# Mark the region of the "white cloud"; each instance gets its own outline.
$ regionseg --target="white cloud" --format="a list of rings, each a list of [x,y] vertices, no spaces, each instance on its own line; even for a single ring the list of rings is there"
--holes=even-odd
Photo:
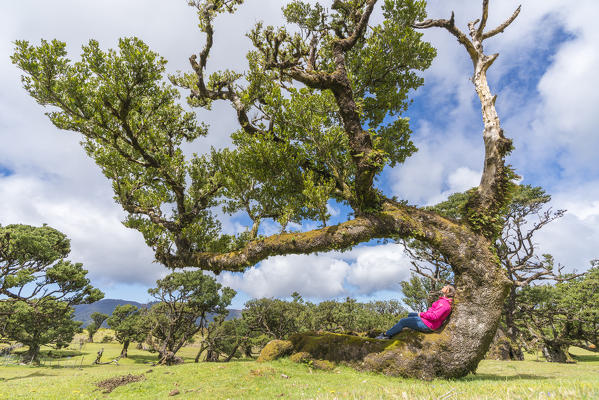
[[[344,294],[343,282],[349,268],[346,262],[327,255],[292,255],[284,257],[272,257],[260,263],[259,267],[252,267],[241,275],[227,272],[220,275],[219,281],[224,285],[231,287],[237,290],[241,290],[253,297],[285,297],[296,291],[307,297],[323,298],[334,297]]]
[[[357,294],[373,294],[378,291],[387,290],[393,290],[397,291],[399,287],[399,282],[409,278],[411,265],[404,253],[403,246],[396,244],[386,244],[388,245],[355,248],[351,253],[357,258],[352,265],[347,278],[347,282],[356,288]]]
[[[411,265],[404,254],[402,246],[397,244],[387,244],[375,246],[361,246],[344,253],[330,252],[321,254],[280,256],[272,257],[242,273],[223,272],[219,277],[219,282],[234,289],[242,291],[255,298],[266,297],[286,297],[296,291],[306,298],[321,299],[343,296],[372,295],[380,291],[398,291],[399,282],[408,278]]]
[[[465,167],[460,167],[453,172],[448,176],[449,190],[451,193],[464,191],[478,185],[480,181],[481,173],[480,171],[475,171],[469,168]]]
[[[514,138],[516,150],[510,160],[521,174],[531,178],[523,183],[545,186],[554,196],[554,208],[569,208],[569,214],[545,228],[537,238],[542,251],[552,252],[560,262],[581,268],[592,258],[599,239],[597,208],[599,169],[594,157],[599,147],[598,78],[594,67],[599,64],[599,25],[592,19],[599,14],[599,3],[594,0],[567,2],[560,0],[529,0],[523,4],[522,13],[510,28],[487,43],[488,52],[500,51],[501,55],[488,74],[494,92],[503,83],[497,104],[507,136]],[[42,109],[27,96],[19,83],[19,72],[5,56],[0,65],[0,164],[16,173],[0,179],[0,223],[49,223],[72,238],[72,260],[84,262],[94,280],[106,286],[124,282],[148,285],[166,271],[151,260],[153,256],[139,233],[121,226],[122,210],[113,202],[111,186],[79,146],[76,134],[57,131],[42,114]],[[418,153],[403,165],[389,171],[385,186],[412,203],[431,204],[443,200],[448,194],[477,185],[483,160],[482,127],[479,105],[471,83],[472,67],[465,51],[449,33],[441,29],[429,29],[423,34],[439,51],[431,69],[424,73],[426,88],[417,95],[427,98],[427,110],[412,121]],[[141,0],[90,2],[71,0],[38,1],[24,0],[0,3],[0,53],[11,54],[15,39],[57,38],[67,42],[74,59],[88,38],[97,38],[104,48],[115,47],[118,37],[136,35],[169,60],[168,71],[189,70],[187,58],[204,44],[194,11],[183,1]],[[294,289],[308,296],[333,297],[350,293],[365,294],[394,289],[395,282],[408,275],[404,254],[389,246],[360,247],[349,252],[272,258],[243,274],[222,274],[233,286],[252,295],[288,296]],[[280,19],[281,0],[247,2],[237,15],[219,17],[209,70],[222,67],[240,70],[245,64],[244,56],[250,41],[242,35],[259,19],[276,25]],[[230,143],[229,133],[237,127],[232,109],[227,103],[218,103],[212,113],[202,112],[198,116],[211,124],[211,135],[185,148],[189,152],[203,152],[211,146],[221,147]],[[429,0],[429,17],[447,19],[454,8],[457,24],[462,29],[480,13],[480,0],[453,2]],[[520,0],[491,1],[489,28],[498,25],[510,15]],[[246,228],[233,218],[223,217],[226,232],[240,232]],[[539,84],[534,89],[508,84],[514,78]],[[560,46],[553,42],[561,29],[573,36]],[[278,232],[277,223],[264,226],[266,234]],[[553,53],[549,59],[539,59],[541,53]],[[335,218],[339,211],[328,210]]]
[[[552,197],[552,204],[555,209],[563,209],[567,210],[566,214],[561,218],[552,222],[540,231],[536,239],[539,245],[539,250],[543,253],[549,253],[555,256],[556,261],[566,266],[568,270],[576,269],[580,271],[588,269],[590,260],[599,258],[599,228],[599,183],[598,179],[577,187],[571,188],[555,193]]]
[[[116,283],[142,283],[149,286],[164,273],[164,268],[152,262],[154,258],[152,252],[145,244],[139,233],[124,228],[120,222],[123,213],[114,205],[107,207],[101,203],[94,203],[93,199],[77,196],[70,193],[65,194],[61,189],[68,189],[61,180],[42,181],[31,177],[12,175],[0,179],[0,196],[3,206],[0,210],[0,219],[3,225],[20,223],[38,226],[45,223],[66,234],[71,241],[71,252],[69,259],[75,262],[82,262],[96,285],[104,285]]]
[[[450,194],[477,186],[480,180],[481,172],[477,170],[482,162],[482,152],[474,142],[456,132],[455,135],[450,135],[445,142],[443,138],[433,137],[434,133],[430,132],[429,124],[423,124],[422,128],[417,134],[423,137],[415,143],[420,150],[404,163],[390,170],[392,194],[407,200],[411,203],[423,205],[432,205],[444,200]]]

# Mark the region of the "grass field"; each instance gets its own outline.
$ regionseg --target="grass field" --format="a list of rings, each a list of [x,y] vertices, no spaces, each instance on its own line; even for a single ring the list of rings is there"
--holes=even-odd
[[[121,360],[119,365],[91,365],[98,350],[104,348],[103,361],[109,361],[120,353],[120,345],[113,343],[86,344],[79,352],[79,344],[63,351],[60,358],[44,358],[40,367],[17,365],[8,358],[0,359],[0,399],[136,399],[402,399],[599,399],[599,355],[573,348],[578,358],[578,364],[554,364],[535,359],[519,362],[509,362],[485,360],[480,364],[477,374],[458,380],[437,380],[429,382],[388,377],[369,373],[361,373],[343,366],[327,372],[310,369],[307,365],[293,363],[286,359],[261,364],[250,360],[223,363],[192,363],[197,348],[185,347],[180,354],[186,360],[183,365],[168,367],[155,367],[150,364],[157,358],[154,354],[130,348],[130,358]],[[130,374],[143,376],[141,381],[121,386],[106,394],[95,385],[99,381]]]

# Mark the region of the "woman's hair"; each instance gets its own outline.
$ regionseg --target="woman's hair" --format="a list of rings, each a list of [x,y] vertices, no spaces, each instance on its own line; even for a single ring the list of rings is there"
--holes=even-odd
[[[452,298],[454,297],[455,293],[455,287],[451,285],[447,285],[445,286],[449,288],[449,291],[446,296]]]

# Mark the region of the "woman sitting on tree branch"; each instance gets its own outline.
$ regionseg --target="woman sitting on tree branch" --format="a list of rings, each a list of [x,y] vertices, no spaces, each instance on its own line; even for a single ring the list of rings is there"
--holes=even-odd
[[[451,306],[455,292],[455,287],[448,285],[441,289],[442,296],[437,299],[426,312],[418,313],[409,313],[407,317],[402,319],[390,329],[384,333],[376,337],[376,339],[390,339],[395,335],[401,332],[404,328],[408,328],[425,333],[429,333],[440,328],[451,312]]]

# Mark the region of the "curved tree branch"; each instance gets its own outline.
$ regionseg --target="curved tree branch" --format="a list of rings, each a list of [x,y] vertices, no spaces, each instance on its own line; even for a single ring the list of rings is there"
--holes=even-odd
[[[519,14],[521,10],[521,4],[508,19],[503,23],[494,29],[483,34],[482,37],[483,40],[490,38],[498,34],[503,32],[517,17]]]

